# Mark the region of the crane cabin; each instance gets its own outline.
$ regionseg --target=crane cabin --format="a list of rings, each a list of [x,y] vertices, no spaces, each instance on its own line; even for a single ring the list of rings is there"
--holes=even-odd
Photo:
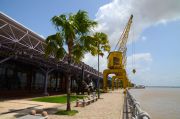
[[[111,69],[118,69],[122,68],[122,60],[123,56],[122,52],[118,51],[112,51],[114,52],[110,52],[107,58],[108,60],[108,68]]]

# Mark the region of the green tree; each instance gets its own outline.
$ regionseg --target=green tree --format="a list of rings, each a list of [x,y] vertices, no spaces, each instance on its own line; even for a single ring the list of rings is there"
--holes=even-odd
[[[54,24],[56,29],[57,29],[57,33],[52,35],[48,36],[46,40],[47,43],[46,52],[47,57],[48,55],[53,53],[54,54],[56,58],[60,59],[66,56],[68,57],[68,61],[69,67],[67,83],[67,109],[65,110],[69,111],[71,110],[70,101],[70,91],[71,71],[71,65],[70,65],[72,61],[73,60],[78,62],[79,61],[83,58],[85,53],[90,52],[92,53],[94,49],[93,49],[92,45],[94,45],[92,39],[88,39],[91,37],[87,35],[90,33],[91,29],[97,25],[97,22],[90,20],[86,11],[79,10],[76,14],[72,14],[72,13],[68,15],[63,14],[58,16],[54,16],[52,19],[52,23]]]
[[[93,49],[91,54],[94,55],[98,55],[98,98],[100,98],[100,89],[99,80],[100,82],[99,75],[99,56],[102,56],[103,58],[104,53],[102,52],[110,52],[110,47],[108,37],[105,33],[99,32],[97,32],[90,38],[94,40],[93,45],[94,49]]]

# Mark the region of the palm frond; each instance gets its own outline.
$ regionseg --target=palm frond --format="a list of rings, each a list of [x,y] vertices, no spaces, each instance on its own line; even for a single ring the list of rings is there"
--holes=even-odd
[[[73,21],[75,28],[76,26],[77,33],[80,34],[85,34],[89,32],[91,28],[95,27],[97,24],[98,23],[94,21],[89,19],[88,14],[86,11],[80,10],[77,12],[78,13],[74,15],[73,19],[74,23]]]
[[[66,52],[63,46],[64,42],[64,41],[60,33],[58,31],[56,34],[48,36],[46,40],[47,45],[45,49],[45,53],[46,57],[50,55],[51,54],[55,54],[56,58],[61,59],[59,58],[65,57],[63,56],[67,53]]]
[[[61,59],[65,56],[66,56],[67,53],[66,52],[64,48],[62,47],[61,47],[57,49],[55,55],[57,59]]]
[[[85,53],[83,46],[79,45],[81,44],[76,44],[73,48],[72,55],[73,53],[73,59],[78,62],[83,58],[84,58],[84,53],[85,55],[84,51]]]
[[[100,47],[102,48],[101,49],[105,51],[110,52],[110,46],[108,45],[104,45]]]
[[[61,28],[62,30],[64,26],[66,21],[66,15],[63,14],[59,16],[54,16],[51,20],[52,22],[55,26],[58,31],[60,31]]]
[[[96,54],[101,53],[103,52],[98,50],[99,45],[104,47],[99,47],[104,51],[109,51],[108,47],[106,47],[104,46],[108,44],[107,36],[106,34],[99,32],[92,36],[89,35],[91,29],[97,25],[97,22],[94,21],[90,19],[87,12],[82,10],[79,10],[77,13],[73,14],[71,13],[67,15],[63,14],[58,16],[54,16],[51,20],[53,24],[56,28],[57,29],[57,33],[48,37],[46,40],[47,45],[46,52],[48,55],[52,53],[55,54],[56,58],[61,58],[66,54],[75,59],[73,60],[79,61],[83,58],[85,53],[89,52],[93,55],[98,55]],[[67,45],[68,49],[67,53],[65,49],[64,50],[64,45]]]

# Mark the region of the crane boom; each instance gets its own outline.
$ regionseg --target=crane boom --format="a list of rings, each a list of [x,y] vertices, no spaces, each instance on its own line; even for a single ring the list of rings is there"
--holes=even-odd
[[[119,42],[119,47],[118,51],[124,52],[125,50],[126,52],[127,47],[126,49],[126,44],[128,39],[129,33],[131,27],[133,16],[134,15],[131,15],[129,20],[126,26],[125,27],[125,28],[122,34],[121,35],[120,40],[119,38],[120,44]]]
[[[127,24],[124,29],[123,33],[122,33],[120,38],[117,44],[115,50],[117,47],[118,46],[119,46],[118,51],[122,52],[122,63],[125,69],[127,58],[126,57],[127,46],[126,48],[126,45],[128,40],[129,32],[131,27],[133,16],[134,15],[131,15],[127,23]]]

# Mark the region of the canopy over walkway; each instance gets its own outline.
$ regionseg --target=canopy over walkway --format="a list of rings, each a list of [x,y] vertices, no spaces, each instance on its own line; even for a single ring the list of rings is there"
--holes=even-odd
[[[0,63],[2,63],[8,60],[13,59],[32,64],[33,65],[38,66],[45,70],[60,69],[64,70],[66,71],[68,67],[66,66],[68,65],[67,61],[67,57],[65,57],[61,60],[57,60],[52,53],[49,58],[45,58],[45,45],[46,47],[45,39],[40,36],[31,30],[14,20],[8,16],[2,13],[0,13],[0,59],[1,57]],[[98,71],[86,64],[82,62],[78,63],[73,62],[72,65],[72,70],[80,73],[83,66],[86,74],[89,74],[94,76],[98,76]],[[102,73],[100,73],[100,77],[102,77]]]

